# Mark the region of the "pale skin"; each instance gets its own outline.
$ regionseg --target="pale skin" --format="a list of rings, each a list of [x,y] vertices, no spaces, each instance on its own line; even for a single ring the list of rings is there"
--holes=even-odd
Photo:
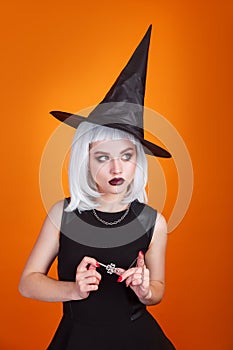
[[[50,267],[58,254],[59,248],[59,237],[61,220],[63,209],[63,200],[53,206],[45,220],[35,245],[29,257],[21,277],[19,285],[19,291],[23,296],[45,301],[60,302],[72,300],[79,300],[88,298],[89,294],[97,291],[101,280],[101,275],[98,271],[98,261],[92,257],[87,256],[83,258],[77,267],[75,281],[69,282],[55,280],[47,275]],[[128,205],[122,205],[121,201],[125,194],[128,185],[133,179],[136,166],[136,149],[132,142],[128,140],[107,140],[105,141],[98,141],[91,144],[89,156],[89,165],[91,174],[102,196],[99,201],[100,206],[97,210],[108,212],[115,212],[125,210]],[[163,298],[165,286],[165,258],[167,239],[167,226],[164,217],[158,213],[153,235],[151,242],[145,256],[139,251],[136,267],[126,270],[120,269],[120,276],[117,282],[124,283],[133,290],[143,304],[150,305],[158,304]],[[115,178],[120,178],[124,179],[124,183],[117,186],[110,186],[109,181]]]

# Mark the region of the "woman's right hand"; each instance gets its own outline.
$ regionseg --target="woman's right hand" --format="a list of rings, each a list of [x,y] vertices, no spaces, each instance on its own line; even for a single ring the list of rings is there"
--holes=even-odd
[[[91,291],[94,291],[98,290],[99,282],[100,284],[101,277],[100,273],[97,272],[96,269],[99,265],[97,261],[93,258],[86,256],[85,256],[80,263],[77,268],[76,273],[75,287],[74,296],[74,300],[83,299],[87,298],[89,295]]]

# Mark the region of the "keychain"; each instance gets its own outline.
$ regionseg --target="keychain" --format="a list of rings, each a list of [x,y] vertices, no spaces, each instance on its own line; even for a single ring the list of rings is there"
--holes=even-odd
[[[112,263],[106,265],[98,261],[99,265],[104,266],[107,272],[107,273],[112,274],[114,273],[118,275],[122,273],[121,269],[116,267],[116,264]],[[128,268],[128,269],[132,267],[137,260],[138,258],[137,256],[133,261]]]

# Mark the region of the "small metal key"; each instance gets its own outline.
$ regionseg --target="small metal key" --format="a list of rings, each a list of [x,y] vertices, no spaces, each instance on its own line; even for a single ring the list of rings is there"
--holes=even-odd
[[[111,263],[107,265],[104,264],[98,261],[99,265],[104,266],[107,272],[107,273],[112,274],[114,273],[118,275],[122,273],[122,269],[118,268],[116,268],[116,264],[112,263]],[[128,269],[133,266],[134,262],[135,263],[137,259],[137,256],[133,261],[128,268]]]
[[[117,266],[113,263],[109,263],[111,264],[106,265],[102,263],[98,262],[100,265],[106,268],[107,273],[111,274],[116,273],[117,275],[122,272],[119,271],[121,270],[115,267]]]

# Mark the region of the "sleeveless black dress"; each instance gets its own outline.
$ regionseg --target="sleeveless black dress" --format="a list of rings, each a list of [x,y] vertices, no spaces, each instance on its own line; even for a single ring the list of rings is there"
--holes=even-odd
[[[156,321],[146,309],[145,305],[141,303],[131,288],[122,283],[117,282],[118,276],[110,273],[102,266],[96,270],[101,274],[102,278],[97,291],[90,292],[88,298],[80,300],[63,302],[63,316],[55,334],[47,350],[127,350],[132,349],[139,350],[171,350],[175,349]],[[60,236],[60,245],[58,257],[58,275],[60,280],[67,281],[74,281],[77,267],[84,256],[94,257],[98,261],[106,265],[113,263],[117,266],[127,269],[136,258],[140,249],[145,253],[149,246],[152,236],[157,214],[155,210],[144,204],[135,201],[131,203],[129,212],[122,222],[112,226],[107,226],[98,221],[94,216],[92,211],[85,211],[80,214],[77,209],[71,213],[63,211]],[[125,212],[107,213],[96,211],[99,217],[108,222],[118,220]],[[67,207],[69,199],[65,199],[63,207]]]

